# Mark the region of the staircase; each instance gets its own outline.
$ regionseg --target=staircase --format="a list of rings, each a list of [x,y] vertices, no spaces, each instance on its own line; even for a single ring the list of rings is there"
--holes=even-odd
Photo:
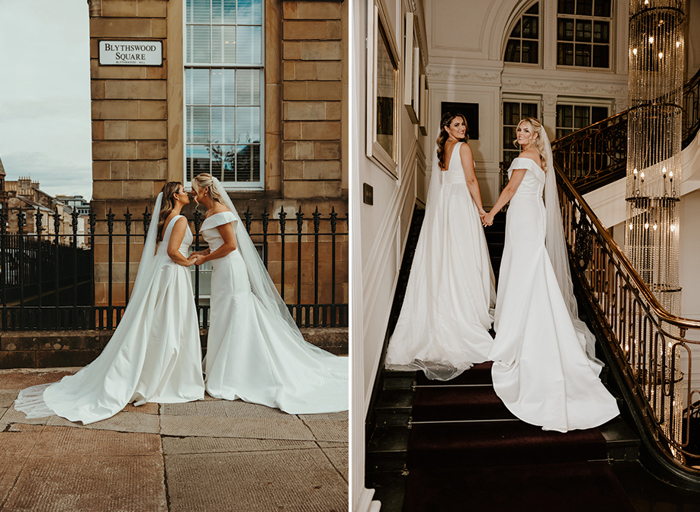
[[[493,390],[489,364],[484,362],[449,382],[429,381],[422,372],[402,372],[380,371],[375,401],[367,430],[366,487],[375,489],[375,499],[382,501],[382,511],[508,511],[576,511],[621,512],[634,510],[610,468],[609,460],[638,460],[639,440],[621,419],[614,420],[598,429],[565,433],[547,432],[518,420],[504,406]],[[417,238],[421,222],[414,222],[401,269],[400,284],[392,310],[391,332],[398,318]],[[497,276],[505,235],[505,214],[501,213],[486,233],[494,271]]]

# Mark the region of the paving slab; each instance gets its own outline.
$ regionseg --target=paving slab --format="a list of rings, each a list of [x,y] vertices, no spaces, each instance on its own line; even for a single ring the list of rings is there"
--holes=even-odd
[[[348,510],[348,485],[320,449],[273,452],[249,452],[230,454],[165,455],[165,463],[171,512],[227,511],[232,512],[339,512]]]
[[[159,408],[161,404],[150,402],[139,406],[135,406],[132,404],[128,404],[123,410],[123,412],[133,412],[146,414],[157,415],[159,414]]]
[[[13,405],[9,407],[0,419],[0,429],[4,430],[8,427],[6,426],[14,423],[18,423],[36,425],[46,425],[51,417],[47,417],[28,419],[24,413],[16,410]]]
[[[143,456],[93,456],[29,457],[5,503],[3,511],[11,511],[94,512],[98,511],[149,512],[167,512],[162,454],[154,454]]]
[[[47,425],[103,430],[108,430],[120,432],[136,432],[157,434],[160,430],[160,417],[156,415],[128,412],[121,412],[108,419],[86,425],[78,422],[71,422],[59,416],[52,416],[48,418]]]
[[[163,404],[161,411],[161,415],[176,416],[198,416],[240,418],[283,418],[291,416],[277,409],[271,408],[262,405],[249,403],[239,400],[234,401],[215,399],[210,400],[184,403],[182,404]]]
[[[0,469],[0,507],[11,491],[24,465],[40,435],[42,427],[31,426],[27,426],[27,430],[23,432],[0,432]]]
[[[317,443],[313,441],[283,440],[275,439],[218,438],[206,437],[189,437],[185,438],[175,437],[163,437],[163,452],[168,455],[173,454],[219,453],[286,450],[307,449],[313,449],[317,448]]]
[[[349,444],[347,439],[344,441],[317,441],[318,446],[322,448],[342,448],[349,449]]]
[[[32,457],[91,456],[96,454],[102,457],[113,456],[121,457],[126,456],[141,456],[161,453],[161,442],[159,434],[130,433],[52,426],[45,426],[42,431],[34,446]],[[26,429],[27,425],[19,425],[18,430]]]
[[[347,447],[341,448],[324,448],[322,449],[333,465],[343,477],[347,483],[349,479],[348,473],[349,461],[349,451]]]
[[[343,411],[341,412],[331,413],[309,414],[298,415],[299,418],[305,421],[314,421],[318,420],[335,421],[348,421],[348,411]]]
[[[304,422],[312,432],[315,440],[321,441],[348,442],[349,438],[348,423],[343,421],[314,420],[316,421],[304,421]]]
[[[18,395],[19,390],[0,390],[0,407],[7,408],[11,406]]]
[[[52,368],[40,369],[28,368],[26,369],[20,369],[0,370],[0,389],[11,390],[19,390],[36,385],[60,381],[64,376],[76,373],[81,368]]]
[[[314,436],[304,423],[296,417],[285,415],[284,418],[261,421],[260,419],[242,418],[234,420],[229,418],[209,417],[205,421],[199,416],[160,416],[161,428],[160,432],[162,435],[177,436],[233,437],[242,438],[300,440],[313,440]]]

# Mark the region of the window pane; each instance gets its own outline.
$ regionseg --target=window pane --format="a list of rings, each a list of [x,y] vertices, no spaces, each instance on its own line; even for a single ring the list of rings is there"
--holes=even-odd
[[[569,105],[557,105],[557,126],[562,127],[573,127],[573,107]]]
[[[535,3],[533,6],[526,11],[526,14],[539,14],[539,3]]]
[[[508,40],[504,60],[507,62],[521,62],[520,55],[520,40],[514,40],[510,39],[512,40]]]
[[[261,25],[261,0],[238,0],[238,23],[245,25]]]
[[[186,149],[186,171],[187,179],[190,181],[199,174],[204,173],[210,173],[210,162],[208,146],[194,146],[188,145]]]
[[[537,39],[538,37],[538,17],[524,16],[522,20],[522,38]]]
[[[574,127],[578,129],[582,128],[590,124],[590,107],[584,106],[575,106],[574,111]]]
[[[574,14],[575,10],[575,0],[558,0],[558,13],[563,14]]]
[[[518,20],[510,35],[510,37],[520,37],[521,33],[521,20]]]
[[[189,105],[205,105],[209,104],[209,69],[186,69],[186,103]]]
[[[515,125],[519,122],[520,116],[520,103],[512,103],[504,103],[504,125]]]
[[[522,46],[522,63],[531,63],[535,64],[538,63],[538,41],[530,41],[524,40]]]
[[[216,64],[222,63],[223,47],[223,26],[211,26],[211,35],[212,39],[211,44],[212,49],[211,62]]]
[[[591,122],[596,123],[605,119],[608,117],[608,111],[607,107],[592,107],[592,111]]]
[[[187,107],[187,123],[188,127],[187,142],[202,143],[208,143],[210,139],[210,111],[209,107]]]
[[[589,16],[592,15],[592,0],[577,0],[576,11],[576,15],[585,15]]]
[[[593,58],[593,67],[608,68],[609,66],[609,45],[594,45],[593,50],[594,51]]]
[[[599,43],[609,43],[609,22],[595,22],[594,26],[593,41]]]
[[[562,138],[563,137],[569,133],[570,133],[574,130],[562,129],[557,129],[556,132],[556,139]]]
[[[591,44],[577,44],[575,48],[575,66],[591,66]]]
[[[223,180],[226,181],[236,181],[235,164],[235,146],[231,145],[221,146],[221,152]]]
[[[558,43],[557,48],[557,64],[562,65],[574,65],[573,52],[574,45],[570,43]]]
[[[187,33],[188,42],[187,49],[187,62],[198,63],[211,63],[211,32],[209,26],[187,26]]]
[[[223,157],[222,152],[222,147],[219,145],[215,145],[211,147],[212,156],[211,161],[211,174],[215,177],[221,181],[224,181],[222,170],[222,161]]]
[[[235,107],[224,107],[222,110],[222,119],[223,135],[222,139],[224,143],[235,143],[235,115],[236,111]]]
[[[236,8],[236,4],[235,0],[223,0],[223,14],[224,18],[223,20],[225,24],[236,24],[237,22]]]
[[[241,64],[261,64],[261,27],[257,27],[239,26],[237,32],[237,62]]]
[[[223,29],[223,62],[228,64],[232,64],[236,62],[236,48],[237,44],[236,35],[236,26],[224,26]]]
[[[221,24],[223,21],[223,0],[212,0],[212,24]]]
[[[249,144],[251,145],[237,146],[236,165],[237,181],[258,181],[260,178],[259,174],[260,162],[260,145]]]
[[[503,148],[506,150],[513,149],[513,142],[516,138],[515,133],[516,128],[511,126],[507,126],[503,128],[504,135],[503,140]]]
[[[241,143],[259,143],[261,139],[260,134],[260,107],[238,107],[236,110],[236,142]]]
[[[187,23],[210,23],[210,0],[189,0],[187,3]]]
[[[527,117],[538,118],[537,111],[537,104],[529,104],[526,103],[522,104],[522,118]]]
[[[565,41],[573,41],[574,37],[574,20],[568,19],[558,19],[558,40]]]
[[[260,105],[260,70],[255,70],[241,69],[236,71],[236,105]]]
[[[224,132],[223,123],[223,107],[211,107],[211,142],[215,144],[220,144],[223,140],[223,130]]]
[[[223,95],[224,85],[224,80],[223,69],[218,69],[214,68],[216,69],[211,69],[211,105],[223,105],[224,103]]]
[[[576,41],[590,42],[592,34],[592,22],[589,20],[576,20]]]
[[[611,11],[611,0],[595,0],[594,13],[595,16],[606,17],[610,17]]]

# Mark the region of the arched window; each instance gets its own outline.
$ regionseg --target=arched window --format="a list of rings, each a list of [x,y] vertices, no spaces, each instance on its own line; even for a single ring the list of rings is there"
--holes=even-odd
[[[529,64],[539,64],[539,58],[540,20],[539,1],[524,12],[518,20],[512,30],[508,38],[504,58],[504,62],[513,62]]]
[[[611,25],[612,21],[612,0],[558,0],[557,19],[557,64],[567,66],[605,68],[610,68]]]

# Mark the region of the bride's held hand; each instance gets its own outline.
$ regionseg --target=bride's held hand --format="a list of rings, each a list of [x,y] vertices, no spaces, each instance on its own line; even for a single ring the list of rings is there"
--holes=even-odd
[[[494,216],[493,213],[489,212],[483,217],[482,218],[482,222],[485,227],[487,226],[491,226],[492,225],[494,220]]]

